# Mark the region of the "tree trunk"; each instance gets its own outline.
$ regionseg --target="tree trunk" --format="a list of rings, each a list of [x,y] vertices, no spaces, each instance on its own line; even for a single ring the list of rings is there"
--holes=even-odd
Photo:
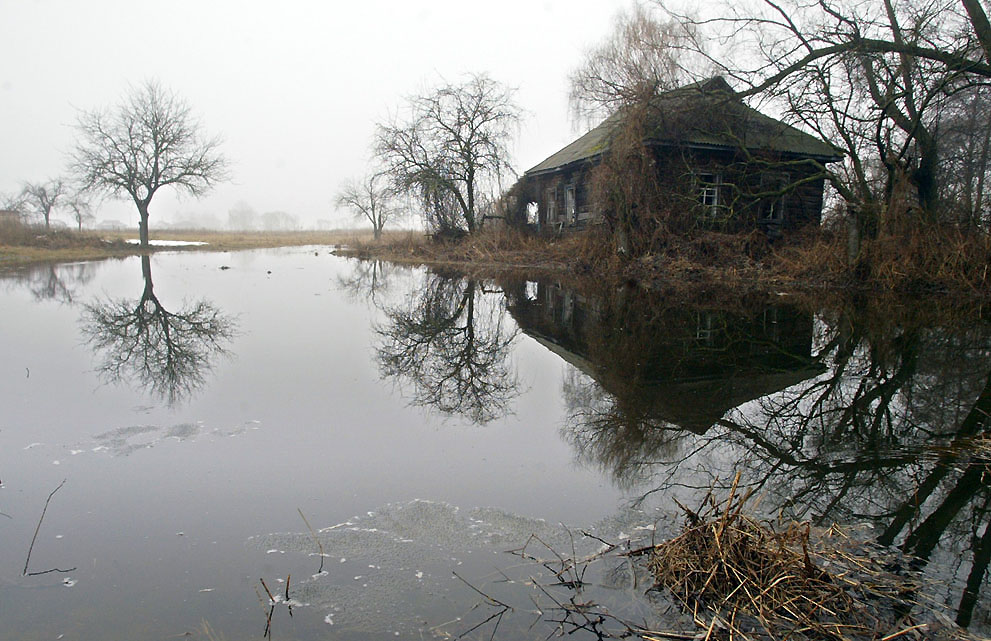
[[[935,138],[926,131],[920,128],[916,138],[920,155],[918,168],[912,174],[913,181],[918,191],[919,203],[923,211],[923,215],[932,223],[937,218],[938,192],[937,172],[938,168],[938,150]]]
[[[147,248],[149,244],[148,216],[149,216],[147,203],[138,203],[138,209],[140,218],[139,223],[139,230],[140,246],[143,248]]]

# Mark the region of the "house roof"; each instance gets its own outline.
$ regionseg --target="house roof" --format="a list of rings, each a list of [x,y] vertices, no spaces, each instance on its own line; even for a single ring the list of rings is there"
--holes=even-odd
[[[721,75],[660,94],[651,99],[648,142],[663,145],[732,150],[742,147],[751,151],[762,151],[816,159],[826,162],[834,162],[842,158],[837,149],[818,138],[745,105]],[[526,172],[532,174],[547,172],[576,162],[595,159],[607,149],[613,134],[623,120],[626,111],[620,110],[579,138]]]

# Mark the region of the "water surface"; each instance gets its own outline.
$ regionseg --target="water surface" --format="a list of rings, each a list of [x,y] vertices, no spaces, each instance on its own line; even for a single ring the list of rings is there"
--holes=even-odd
[[[373,262],[347,262],[318,247],[226,253],[186,253],[29,269],[0,279],[0,513],[0,619],[13,639],[208,638],[205,626],[228,639],[263,637],[304,639],[457,636],[488,616],[475,587],[515,606],[497,631],[505,638],[545,638],[555,627],[535,611],[527,578],[542,569],[504,551],[521,547],[592,552],[608,541],[674,533],[679,525],[673,496],[685,502],[740,473],[768,511],[819,524],[855,524],[873,540],[912,554],[950,615],[978,630],[987,629],[987,603],[981,598],[991,546],[985,456],[973,447],[988,431],[991,332],[974,320],[791,305],[786,298],[702,304],[652,298],[634,290],[579,292],[554,282],[476,281]],[[602,573],[597,596],[631,619],[682,625],[677,612],[644,598],[641,578]],[[28,550],[47,498],[65,480],[48,505],[24,575]],[[470,634],[488,639],[495,620]],[[288,576],[292,616],[284,602]],[[281,602],[270,611],[268,591]]]

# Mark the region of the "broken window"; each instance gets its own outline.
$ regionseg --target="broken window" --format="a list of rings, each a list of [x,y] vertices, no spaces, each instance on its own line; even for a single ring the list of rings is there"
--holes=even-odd
[[[720,189],[722,181],[722,177],[720,173],[706,172],[701,172],[697,174],[698,195],[698,200],[703,210],[704,215],[712,217],[720,216],[721,198]]]
[[[528,202],[526,209],[526,220],[527,224],[534,225],[538,224],[539,221],[538,216],[538,204],[535,202]]]
[[[565,209],[564,213],[566,218],[570,223],[576,220],[576,206],[575,189],[574,185],[568,185],[565,189]]]

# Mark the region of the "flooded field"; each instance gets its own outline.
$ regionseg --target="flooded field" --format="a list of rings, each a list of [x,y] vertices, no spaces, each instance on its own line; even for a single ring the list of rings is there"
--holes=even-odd
[[[886,570],[912,577],[942,614],[981,634],[991,629],[985,585],[991,553],[991,440],[991,327],[980,320],[898,310],[801,308],[782,298],[702,305],[652,298],[632,289],[579,293],[553,282],[476,281],[373,262],[346,261],[313,247],[228,253],[158,254],[150,258],[39,267],[0,277],[0,623],[4,639],[241,639],[540,638],[562,631],[583,639],[623,633],[629,624],[694,635],[694,624],[625,557],[598,558],[556,575],[560,557],[589,559],[610,543],[635,547],[678,534],[684,516],[675,502],[696,506],[710,487],[725,491],[737,473],[762,514],[824,528],[838,522],[862,544],[895,559]],[[611,616],[593,625],[566,609],[577,591]]]

